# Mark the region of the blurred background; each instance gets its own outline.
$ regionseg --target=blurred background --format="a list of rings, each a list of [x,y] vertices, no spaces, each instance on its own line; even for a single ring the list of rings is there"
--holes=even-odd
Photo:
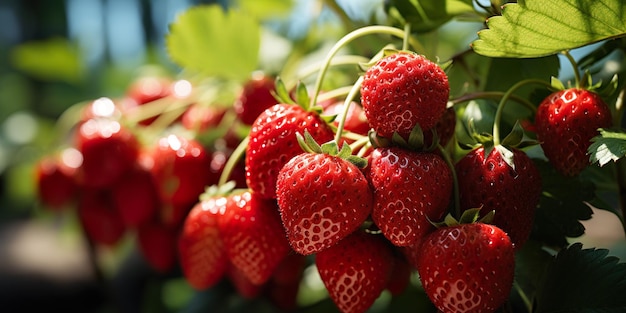
[[[0,312],[39,312],[43,310],[58,312],[114,312],[110,297],[101,286],[101,274],[91,266],[94,256],[81,237],[72,213],[53,214],[41,208],[36,198],[33,165],[41,156],[52,151],[59,143],[57,122],[68,108],[79,102],[104,96],[116,97],[123,94],[132,79],[146,68],[165,72],[178,70],[169,62],[163,46],[164,35],[176,15],[190,6],[214,1],[170,0],[1,0],[0,8]],[[120,283],[118,290],[129,297],[141,298],[132,292],[149,274],[137,270],[145,267],[128,265],[134,269],[125,275],[131,279]],[[117,267],[119,251],[103,251],[105,262],[109,253],[110,268]],[[128,312],[139,311],[138,304],[118,305]],[[156,307],[148,310],[156,312],[163,310]],[[129,258],[141,263],[140,258]]]

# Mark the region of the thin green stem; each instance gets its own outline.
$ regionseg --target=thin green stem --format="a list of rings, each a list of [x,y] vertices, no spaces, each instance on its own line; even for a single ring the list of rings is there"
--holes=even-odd
[[[343,111],[340,120],[338,121],[338,125],[337,130],[335,136],[335,143],[339,143],[340,141],[350,107],[354,99],[360,90],[364,77],[360,76],[353,86],[349,93],[346,97],[343,106]]]
[[[460,219],[461,215],[460,195],[458,179],[455,168],[454,163],[450,155],[441,144],[438,143],[437,146],[438,151],[440,152],[443,158],[450,170],[452,175],[453,181],[453,191],[454,205],[453,209],[455,219]]]
[[[328,53],[320,69],[317,79],[315,83],[313,96],[311,98],[311,106],[314,106],[317,102],[317,98],[320,91],[323,80],[333,57],[345,46],[356,39],[369,35],[378,34],[385,34],[404,39],[405,35],[404,31],[395,27],[380,25],[374,25],[372,26],[366,26],[355,30],[349,33],[336,42],[335,44]],[[419,50],[423,50],[420,44],[412,38],[409,38],[410,45]]]
[[[570,54],[568,50],[566,50],[561,52],[568,60],[572,66],[575,78],[575,85],[576,87],[580,87],[581,81],[580,71],[577,63],[573,56]]]
[[[455,98],[450,100],[449,103],[453,106],[461,103],[479,99],[489,99],[500,100],[505,94],[505,92],[495,91],[485,91],[481,92],[468,93]],[[535,113],[537,109],[535,105],[526,99],[520,97],[515,95],[510,95],[509,99],[517,102],[523,105],[532,112]]]
[[[523,80],[517,83],[507,90],[502,97],[497,108],[495,115],[492,136],[493,134],[493,142],[494,146],[500,145],[500,123],[502,118],[503,112],[505,105],[511,97],[513,93],[523,86],[530,84],[538,84],[543,85],[549,88],[552,86],[549,83],[542,80],[536,79],[526,79],[528,80]]]
[[[371,60],[365,57],[357,55],[340,55],[333,58],[330,62],[329,66],[353,65],[357,65],[363,63],[367,63]],[[298,73],[298,80],[301,80],[305,78],[318,72],[323,65],[323,61],[317,62],[310,65],[302,68]]]
[[[408,50],[409,48],[409,42],[411,30],[411,25],[410,23],[406,23],[404,27],[404,34],[402,46],[402,50]]]
[[[514,287],[517,292],[524,303],[528,311],[528,312],[532,312],[532,303],[528,296],[526,294],[517,281],[514,281]]]
[[[329,91],[326,91],[318,97],[318,101],[321,102],[346,96],[349,94],[353,87],[354,86],[351,85],[347,86],[339,87]]]
[[[220,186],[226,183],[229,179],[230,175],[237,163],[241,158],[244,154],[248,144],[249,140],[249,136],[246,136],[240,143],[232,153],[229,157],[220,176],[218,183]]]

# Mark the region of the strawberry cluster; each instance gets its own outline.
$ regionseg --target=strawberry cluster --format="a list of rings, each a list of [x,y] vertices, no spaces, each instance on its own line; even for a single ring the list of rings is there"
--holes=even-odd
[[[262,75],[251,79],[236,92],[231,105],[218,105],[215,98],[206,102],[201,87],[184,80],[145,78],[132,83],[123,99],[100,98],[86,104],[71,134],[70,144],[61,153],[41,159],[38,169],[39,197],[46,207],[60,209],[75,205],[86,236],[96,244],[113,246],[130,230],[136,235],[137,245],[151,266],[164,273],[178,265],[188,283],[197,290],[206,290],[227,279],[244,298],[266,296],[282,309],[293,309],[305,268],[314,265],[330,296],[341,312],[366,312],[385,289],[395,296],[405,291],[414,272],[432,303],[442,312],[495,312],[506,303],[513,285],[516,251],[529,240],[542,190],[540,171],[521,145],[525,130],[517,126],[501,142],[495,124],[493,136],[472,134],[477,143],[459,155],[454,147],[457,113],[449,104],[450,88],[445,70],[438,64],[415,52],[385,50],[366,66],[347,98],[321,101],[309,97],[306,86],[299,84],[289,92],[281,80]],[[589,164],[585,159],[587,144],[598,128],[610,126],[610,111],[597,95],[588,90],[570,89],[552,94],[539,106],[533,128],[549,161],[564,175],[575,176]]]

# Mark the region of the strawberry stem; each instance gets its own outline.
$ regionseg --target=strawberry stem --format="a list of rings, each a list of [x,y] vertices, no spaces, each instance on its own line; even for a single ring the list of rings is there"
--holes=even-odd
[[[561,52],[568,60],[572,66],[574,74],[575,82],[575,86],[578,88],[582,87],[581,82],[582,84],[581,78],[580,71],[577,63],[573,57],[569,52],[568,50],[565,50]]]
[[[404,27],[404,34],[402,46],[402,50],[408,50],[409,48],[409,44],[411,28],[411,24],[410,23],[406,23]]]
[[[453,188],[454,208],[453,206],[454,217],[460,218],[461,214],[460,196],[458,179],[453,161],[449,154],[442,145],[438,143],[437,148],[443,157],[443,158],[450,170],[452,175],[453,181]]]
[[[229,157],[226,163],[218,181],[218,185],[221,186],[227,182],[235,166],[239,160],[244,154],[248,144],[250,138],[247,136],[242,140]]]
[[[349,33],[336,42],[335,44],[328,53],[321,67],[315,83],[313,96],[311,98],[311,106],[313,106],[317,103],[317,99],[324,77],[333,58],[342,48],[352,41],[361,37],[374,34],[385,34],[395,36],[399,38],[406,38],[404,30],[399,29],[395,27],[379,25],[374,25],[372,26],[366,26],[355,30]],[[408,40],[413,47],[421,51],[424,51],[419,42],[408,36]]]
[[[359,92],[363,81],[365,77],[361,75],[352,87],[350,91],[346,97],[343,106],[343,110],[340,121],[339,119],[338,124],[337,130],[335,136],[335,142],[339,143],[340,142],[343,131],[349,110],[351,104],[356,96]]]
[[[505,94],[505,92],[495,91],[483,91],[477,92],[464,94],[456,98],[451,99],[448,104],[448,106],[452,105],[452,106],[473,100],[480,99],[489,99],[500,100]],[[532,112],[535,113],[537,109],[535,105],[526,99],[523,98],[516,95],[510,95],[509,99],[517,102],[523,105]]]
[[[330,62],[329,66],[355,65],[362,64],[370,62],[370,59],[362,56],[356,55],[340,55],[333,58]],[[302,68],[297,74],[298,80],[301,80],[320,71],[323,65],[323,61],[315,62],[308,66]]]
[[[552,86],[549,83],[542,80],[536,79],[527,79],[519,82],[514,85],[505,92],[500,101],[497,108],[495,115],[493,129],[492,133],[493,137],[493,145],[496,146],[500,145],[500,123],[502,118],[504,106],[508,101],[511,97],[513,93],[523,86],[531,84],[538,84],[546,86],[549,88]]]

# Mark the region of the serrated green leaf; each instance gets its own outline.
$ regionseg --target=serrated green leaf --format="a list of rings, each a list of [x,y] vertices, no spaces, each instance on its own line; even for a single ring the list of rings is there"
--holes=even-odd
[[[46,40],[29,42],[24,43],[15,47],[10,53],[11,62],[16,68],[37,78],[48,81],[60,81],[72,83],[77,83],[81,81],[84,75],[78,51],[68,40],[61,38],[51,38]]]
[[[482,55],[493,57],[510,57],[523,58],[545,56],[554,54],[564,50],[569,50],[611,38],[623,37],[626,33],[626,2],[611,0],[561,0],[557,1],[527,0],[519,3],[510,3],[503,6],[502,16],[491,17],[487,22],[488,29],[478,32],[479,39],[472,43],[473,50]]]
[[[626,133],[621,132],[617,132],[601,129],[599,135],[591,139],[591,144],[588,149],[588,153],[590,154],[590,163],[598,163],[601,167],[612,161],[615,162],[625,156],[626,156]]]
[[[293,0],[266,0],[262,1],[254,0],[237,0],[236,3],[237,7],[243,11],[252,15],[260,19],[266,19],[275,18],[288,15],[293,7]]]
[[[542,188],[543,192],[540,198],[539,206],[536,211],[532,238],[536,240],[552,246],[565,247],[568,243],[568,238],[580,237],[585,231],[585,226],[579,221],[584,220],[588,220],[592,217],[593,211],[585,202],[594,199],[595,195],[595,187],[588,182],[582,181],[580,177],[565,177],[557,173],[555,169],[546,161],[534,160],[542,178]]]
[[[576,243],[565,249],[561,250],[549,265],[537,291],[535,313],[570,312],[626,312],[626,297],[622,294],[626,288],[626,263],[620,263],[618,258],[608,255],[609,251],[605,249],[583,249],[582,244]]]
[[[260,43],[260,26],[257,20],[239,11],[233,10],[224,11],[219,5],[200,5],[192,7],[179,16],[174,23],[170,25],[170,31],[166,37],[166,45],[169,56],[179,66],[190,71],[223,78],[243,81],[257,68]]]

